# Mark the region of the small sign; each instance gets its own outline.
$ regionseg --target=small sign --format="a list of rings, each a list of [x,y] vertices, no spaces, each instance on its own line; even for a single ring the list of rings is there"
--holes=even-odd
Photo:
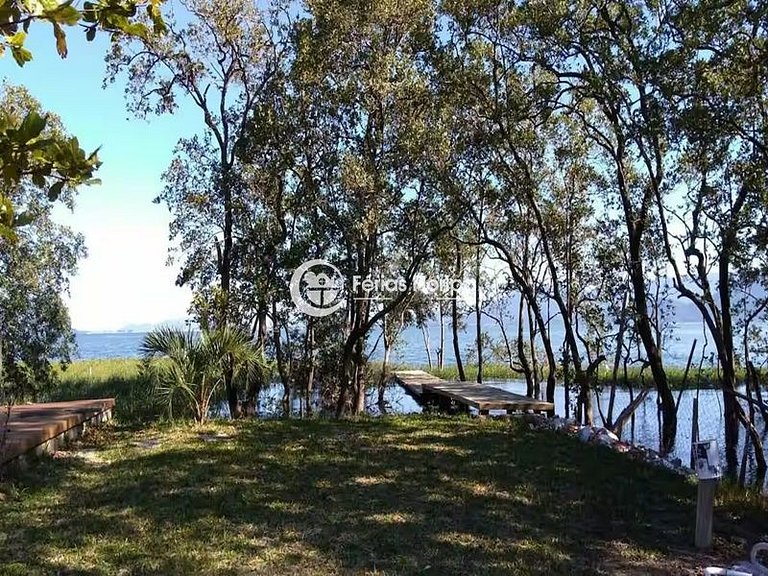
[[[697,476],[700,480],[719,479],[722,475],[718,445],[716,440],[706,440],[694,443],[694,449],[696,457],[695,463]]]

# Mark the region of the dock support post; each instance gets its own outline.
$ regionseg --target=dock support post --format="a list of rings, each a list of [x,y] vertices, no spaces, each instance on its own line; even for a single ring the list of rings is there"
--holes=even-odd
[[[700,480],[698,484],[696,516],[695,546],[700,549],[707,549],[711,547],[713,538],[712,531],[714,502],[717,483],[717,478]]]
[[[489,410],[487,409],[480,409],[479,412],[479,414],[481,418],[487,418],[489,415]]]

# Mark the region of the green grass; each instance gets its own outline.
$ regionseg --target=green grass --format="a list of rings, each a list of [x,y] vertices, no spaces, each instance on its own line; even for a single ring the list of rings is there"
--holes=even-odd
[[[715,558],[701,556],[691,548],[695,487],[676,475],[640,464],[600,447],[583,445],[564,435],[530,430],[523,421],[488,421],[417,416],[355,421],[283,420],[212,423],[203,430],[228,436],[218,442],[206,442],[192,426],[155,425],[136,435],[112,426],[91,433],[77,451],[40,463],[0,488],[0,574],[177,575],[301,574],[312,575],[359,574],[485,574],[497,575],[693,574],[714,561],[743,556],[743,547],[732,543],[736,520],[727,514],[718,516]],[[754,501],[748,509],[764,528],[765,503]],[[751,517],[743,509],[738,519],[740,534],[753,530]]]
[[[77,399],[116,397],[116,416],[121,422],[137,424],[151,421],[162,415],[162,410],[153,397],[147,383],[141,376],[138,359],[99,359],[73,362],[66,370],[59,369],[58,375],[60,383],[45,400],[58,401]]]
[[[685,383],[685,388],[692,389],[699,388],[719,388],[716,369],[704,368],[699,375],[698,368],[692,367]],[[484,365],[483,374],[485,380],[497,380],[524,379],[523,375],[512,369],[507,364],[489,363]],[[440,369],[423,365],[401,365],[397,369],[420,369],[447,380],[457,380],[459,375],[456,366],[452,365]],[[628,383],[634,387],[646,387],[653,386],[653,379],[648,368],[641,374],[640,368],[635,366],[628,369],[627,378]],[[676,390],[683,388],[684,368],[669,366],[664,368],[671,387]],[[598,384],[602,386],[610,386],[611,380],[611,369],[603,363],[598,373]],[[471,364],[464,367],[466,377],[470,382],[476,379],[478,369],[476,365]],[[745,377],[745,372],[737,369],[737,381],[742,382]],[[618,383],[621,387],[625,386],[623,375],[620,370]],[[371,363],[376,373],[380,370],[380,363]],[[562,374],[558,372],[558,382],[562,382]]]

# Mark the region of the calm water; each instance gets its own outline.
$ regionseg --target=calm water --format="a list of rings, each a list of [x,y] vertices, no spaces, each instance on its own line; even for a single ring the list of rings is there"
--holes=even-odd
[[[85,333],[77,332],[75,336],[78,349],[75,359],[124,358],[139,357],[141,344],[145,334],[141,333]]]
[[[75,334],[78,347],[77,358],[82,359],[138,357],[141,343],[145,333],[134,332],[100,333],[79,332]],[[665,362],[669,365],[685,365],[693,340],[698,340],[695,358],[697,366],[706,342],[700,323],[685,322],[678,325],[673,336],[668,337],[663,346],[665,353]],[[392,357],[392,362],[413,365],[426,365],[428,361],[423,334],[418,328],[408,327],[403,333],[395,347]],[[460,347],[466,356],[474,347],[474,325],[469,321],[466,330],[460,334]],[[451,342],[450,327],[446,325],[445,332],[445,361],[447,365],[456,364]],[[439,345],[439,326],[433,323],[429,331],[430,348],[433,360],[436,358],[436,351]],[[376,344],[379,334],[374,332],[371,338],[372,359],[381,359],[383,352],[381,343]],[[501,341],[501,331],[494,325],[483,325],[483,329],[492,340]],[[553,325],[552,331],[553,346],[557,352],[562,341],[562,331],[557,325]],[[711,344],[704,351],[707,360],[713,351]]]

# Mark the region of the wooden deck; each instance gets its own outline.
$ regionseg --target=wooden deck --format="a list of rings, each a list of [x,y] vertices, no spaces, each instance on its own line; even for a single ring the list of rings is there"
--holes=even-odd
[[[455,404],[461,409],[467,410],[471,407],[477,409],[481,415],[487,415],[490,410],[503,410],[510,414],[523,411],[546,412],[554,410],[554,404],[506,391],[495,387],[473,383],[448,381],[440,379],[420,370],[394,372],[392,378],[412,395],[424,404],[435,404],[440,408],[450,409],[450,404]]]
[[[6,423],[7,410],[0,411],[0,465],[11,461],[29,453],[41,454],[54,452],[65,442],[80,435],[87,424],[110,420],[115,403],[113,398],[75,401],[16,405],[11,408],[10,415]]]

